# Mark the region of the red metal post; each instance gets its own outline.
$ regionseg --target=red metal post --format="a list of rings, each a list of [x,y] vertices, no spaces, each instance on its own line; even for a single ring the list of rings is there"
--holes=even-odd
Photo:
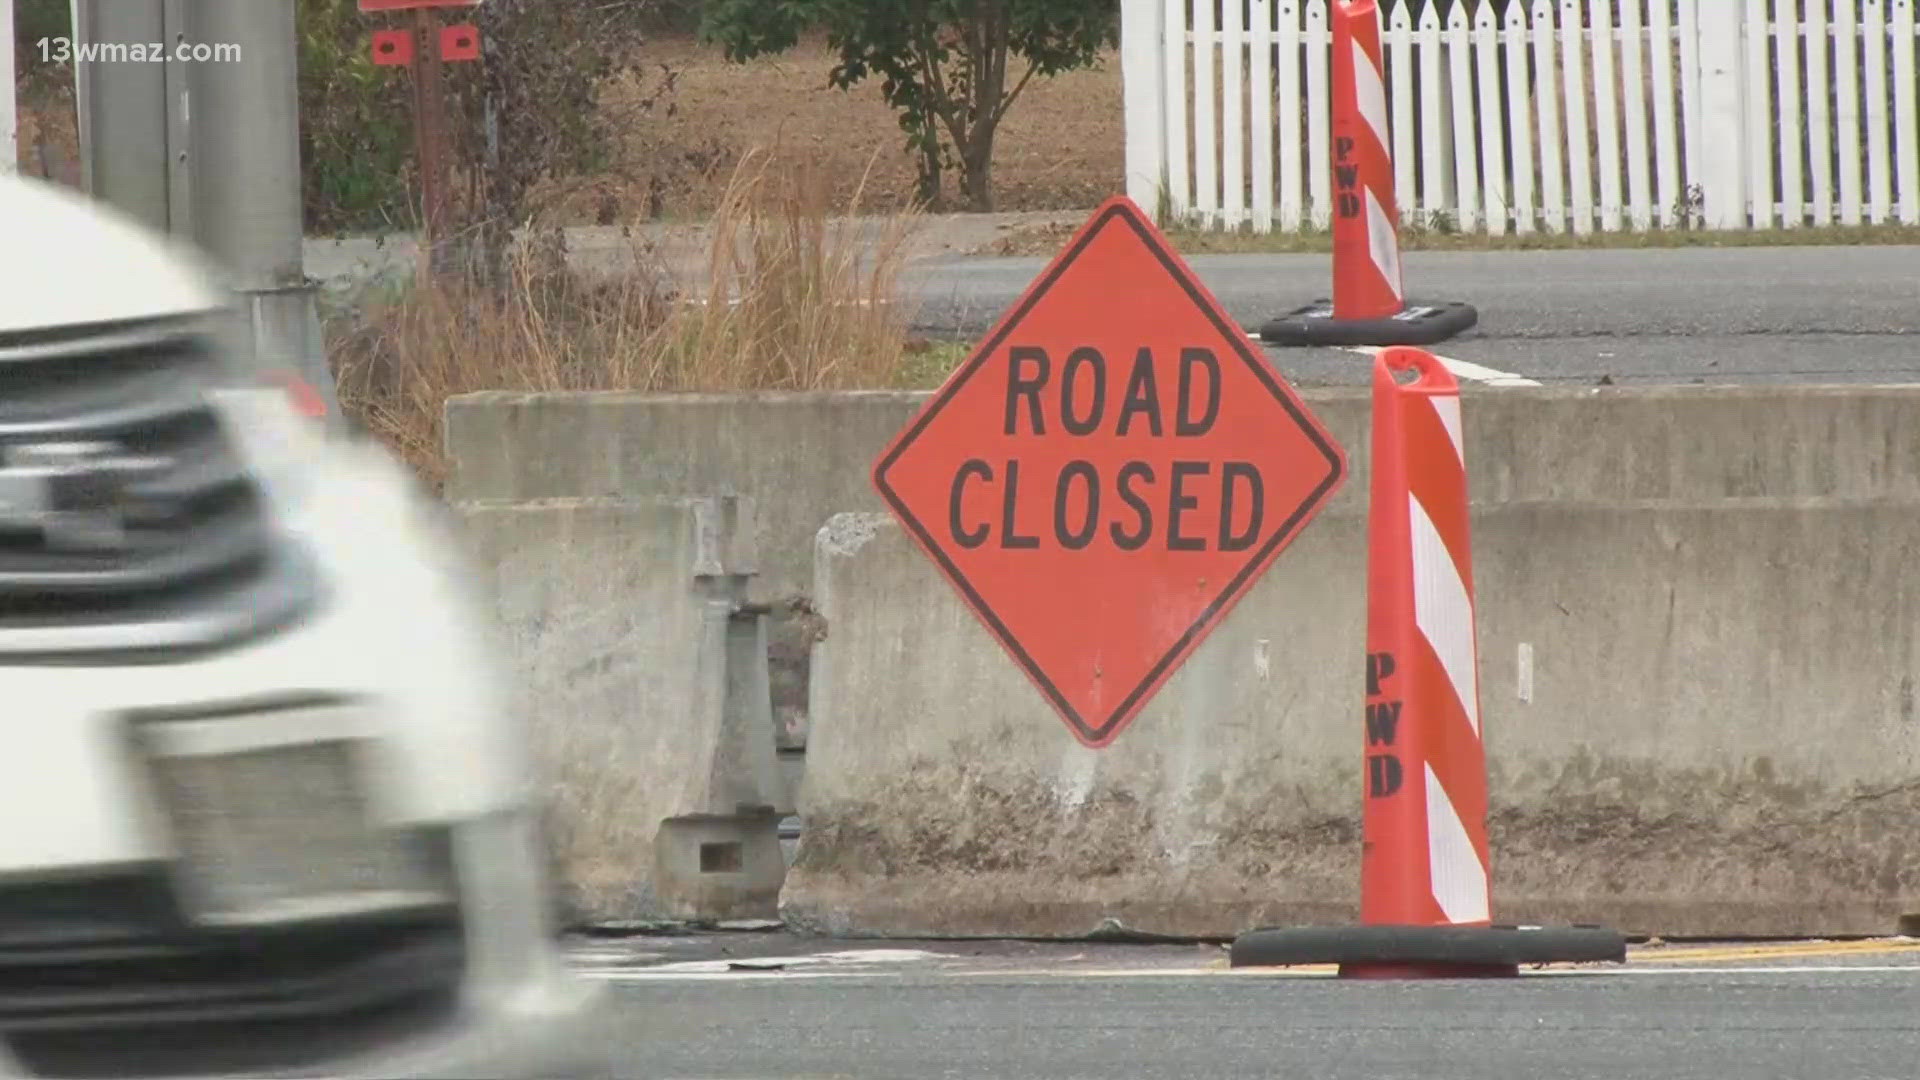
[[[445,172],[445,105],[438,28],[438,14],[430,7],[421,7],[414,10],[417,40],[411,69],[413,81],[413,107],[415,115],[416,157],[421,176],[422,198],[422,234],[420,240],[421,273],[430,277],[442,260],[436,257],[446,239]]]

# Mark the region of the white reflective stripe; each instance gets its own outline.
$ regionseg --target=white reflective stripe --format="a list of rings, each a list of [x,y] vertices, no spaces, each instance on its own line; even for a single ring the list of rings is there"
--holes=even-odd
[[[1427,821],[1431,885],[1435,900],[1448,921],[1455,924],[1487,922],[1490,918],[1490,890],[1485,866],[1481,862],[1464,825],[1429,763],[1425,768]]]
[[[1449,677],[1452,687],[1476,736],[1480,734],[1473,629],[1473,606],[1448,548],[1416,495],[1409,494],[1412,551],[1415,621]]]
[[[1539,382],[1516,375],[1469,362],[1435,354],[1435,358],[1457,378],[1484,382],[1497,386],[1539,386]],[[1372,357],[1380,355],[1386,349],[1376,346],[1343,346],[1339,350]],[[1255,333],[1250,339],[1257,342],[1263,340]]]
[[[1396,298],[1405,299],[1401,284],[1400,261],[1394,225],[1377,199],[1372,189],[1368,187],[1364,189],[1367,210],[1370,256]]]
[[[1388,100],[1381,74],[1358,41],[1352,42],[1355,91],[1359,112],[1391,159],[1392,147]]]
[[[1455,395],[1429,397],[1434,409],[1447,433],[1464,468],[1464,447],[1460,401]]]

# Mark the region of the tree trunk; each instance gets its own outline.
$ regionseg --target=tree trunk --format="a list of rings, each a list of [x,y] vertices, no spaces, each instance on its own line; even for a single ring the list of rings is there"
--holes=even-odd
[[[993,207],[991,176],[994,139],[1006,86],[1005,72],[1010,50],[1009,24],[1000,0],[989,0],[978,13],[980,37],[974,46],[969,125],[962,147],[963,184],[969,208],[976,212],[989,212]]]
[[[993,128],[983,126],[975,131],[970,145],[964,149],[962,156],[964,193],[970,210],[977,212],[990,212],[993,208],[992,182]]]
[[[938,132],[938,122],[929,111],[923,121],[923,134],[920,139],[920,159],[918,167],[918,179],[919,199],[925,209],[937,211],[942,208],[943,196],[943,173]]]

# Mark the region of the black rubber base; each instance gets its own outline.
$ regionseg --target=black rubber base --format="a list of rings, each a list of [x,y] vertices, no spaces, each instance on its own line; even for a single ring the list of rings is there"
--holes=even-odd
[[[1565,962],[1625,962],[1627,942],[1619,932],[1597,927],[1477,927],[1370,925],[1345,927],[1261,928],[1243,933],[1232,943],[1230,967],[1271,967],[1310,964],[1341,964],[1342,975],[1388,977],[1479,977],[1515,974],[1519,965]]]
[[[1409,303],[1399,315],[1380,319],[1334,319],[1331,301],[1322,300],[1269,321],[1261,327],[1258,337],[1266,344],[1281,346],[1419,346],[1435,344],[1453,337],[1477,325],[1477,310],[1469,304],[1455,302],[1433,303]]]

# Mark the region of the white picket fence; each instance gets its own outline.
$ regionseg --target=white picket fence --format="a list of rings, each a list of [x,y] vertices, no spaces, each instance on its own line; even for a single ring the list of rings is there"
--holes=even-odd
[[[1734,229],[1920,222],[1920,117],[1915,0],[1513,0],[1501,20],[1487,4],[1411,19],[1403,2],[1386,17],[1383,38],[1391,104],[1397,196],[1404,221],[1495,233],[1707,227]],[[1205,226],[1263,231],[1327,227],[1331,205],[1329,162],[1329,0],[1122,0],[1128,193],[1164,218]]]

